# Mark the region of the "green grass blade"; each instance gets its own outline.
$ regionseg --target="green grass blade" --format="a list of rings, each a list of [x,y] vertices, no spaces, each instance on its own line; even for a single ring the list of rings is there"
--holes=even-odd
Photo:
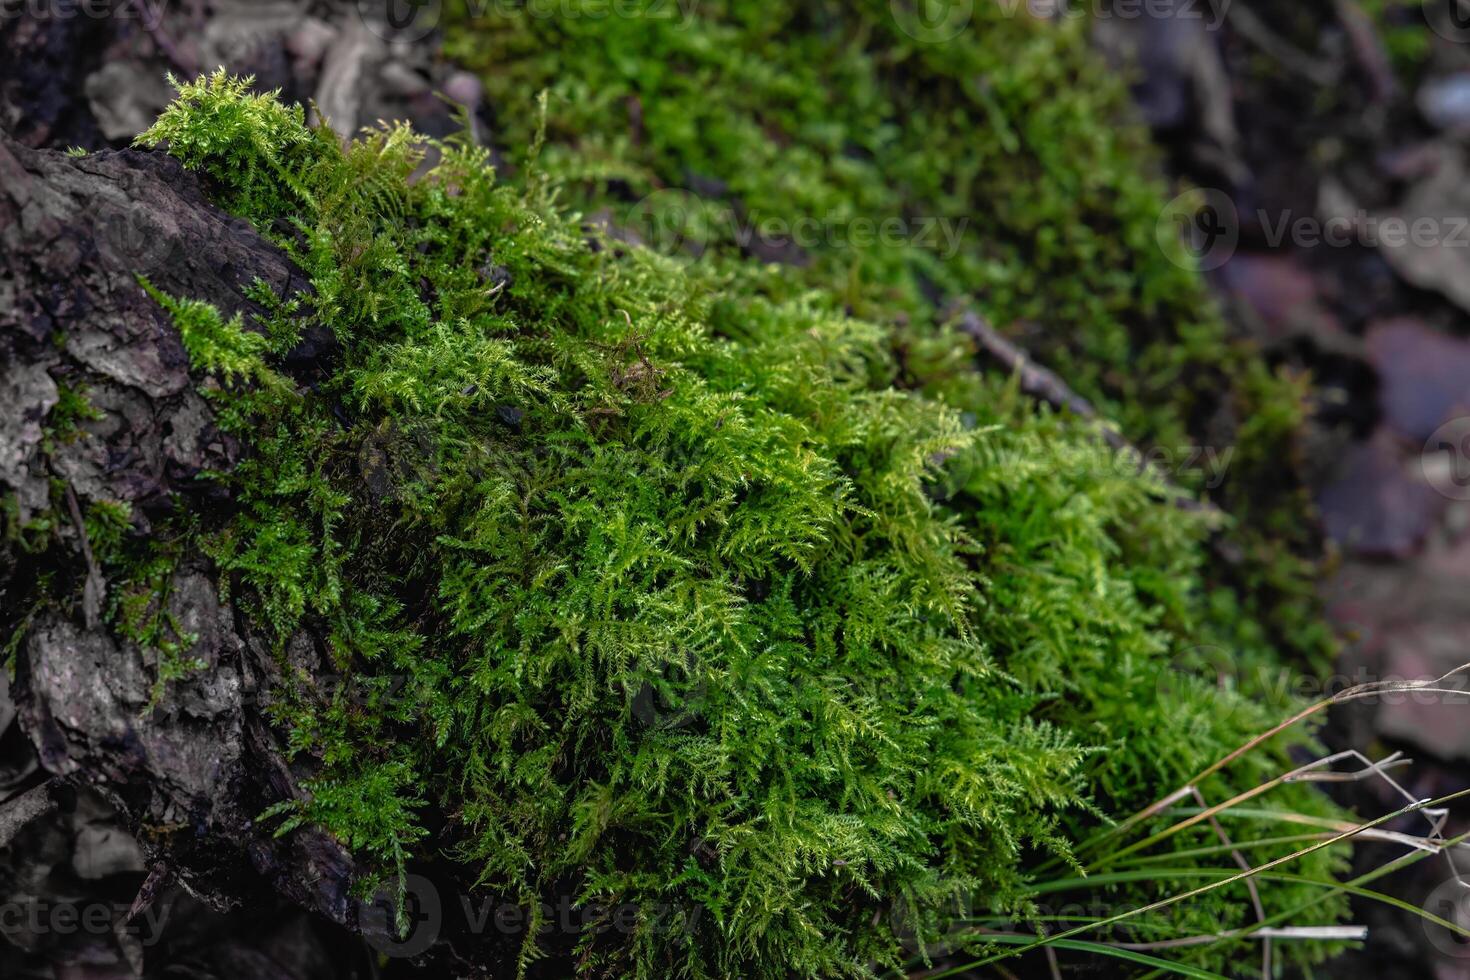
[[[1088,953],[1115,958],[1154,968],[1161,973],[1168,973],[1203,980],[1228,980],[1221,975],[1186,964],[1173,962],[1141,952],[1089,941],[1070,939],[1059,939],[1045,944],[1056,948]],[[986,935],[982,937],[988,942],[1000,944],[1029,945],[1036,941],[1031,937],[1019,935]],[[931,975],[935,978],[954,975],[954,971]]]

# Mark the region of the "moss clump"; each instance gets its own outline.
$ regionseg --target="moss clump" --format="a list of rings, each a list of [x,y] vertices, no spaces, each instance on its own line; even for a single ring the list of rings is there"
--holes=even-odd
[[[1024,345],[1137,442],[1166,452],[1175,481],[1202,491],[1208,477],[1183,459],[1187,445],[1233,452],[1227,478],[1212,494],[1235,519],[1229,548],[1243,556],[1228,576],[1245,613],[1265,625],[1273,643],[1322,668],[1332,647],[1313,598],[1317,541],[1307,495],[1290,475],[1296,436],[1306,413],[1305,384],[1271,371],[1255,352],[1233,340],[1182,247],[1146,131],[1132,117],[1125,83],[1089,51],[1087,18],[1035,19],[1025,3],[932,4],[902,0],[725,0],[687,4],[650,2],[603,6],[454,5],[445,47],[457,61],[481,69],[498,137],[512,155],[532,140],[536,92],[549,91],[548,141],[536,167],[558,175],[574,205],[587,213],[602,210],[655,246],[724,270],[747,288],[782,297],[817,288],[856,316],[925,337],[958,306],[976,306],[997,326],[1022,333]],[[777,270],[747,260],[772,256],[788,262]]]
[[[1067,873],[1071,845],[1097,829],[1100,808],[1124,814],[1163,795],[1270,722],[1262,708],[1208,680],[1169,681],[1181,650],[1223,640],[1209,624],[1236,616],[1203,584],[1205,519],[1173,506],[1173,492],[1117,461],[1089,428],[1026,404],[1009,384],[981,377],[957,335],[902,336],[844,313],[831,293],[753,289],[724,267],[693,268],[604,237],[556,209],[554,184],[534,173],[520,186],[497,181],[482,150],[451,139],[421,180],[413,136],[401,127],[368,133],[346,150],[291,110],[220,74],[188,85],[142,142],[180,147],[236,211],[276,236],[312,278],[313,296],[283,298],[270,325],[231,323],[187,298],[158,297],[174,316],[220,416],[253,450],[227,481],[238,503],[233,518],[194,533],[230,579],[235,597],[285,645],[303,627],[330,638],[330,656],[362,685],[322,692],[304,678],[278,709],[296,748],[320,766],[312,801],[272,813],[324,825],[389,871],[429,849],[462,865],[464,879],[530,912],[517,967],[554,954],[561,972],[592,976],[868,976],[920,956],[981,902],[1034,914],[1039,873]],[[298,386],[278,366],[303,329],[326,326],[343,349],[325,381]],[[565,903],[638,910],[633,927],[541,934],[543,909]],[[1250,901],[1238,888],[1181,909],[1173,925],[1204,934],[1250,921]],[[1258,752],[1201,788],[1217,800],[1285,770],[1293,742]],[[1113,886],[1108,904],[1145,901],[1171,885],[1166,872]],[[1269,913],[1321,897],[1310,885],[1281,884],[1265,895]],[[1322,798],[1298,785],[1273,798],[1298,813],[1331,814]],[[1326,881],[1339,861],[1319,851],[1299,870]],[[1218,965],[1239,951],[1189,948],[1182,956]],[[1231,827],[1244,839],[1269,836],[1269,824]],[[686,926],[671,933],[658,911],[674,908]],[[1169,846],[1183,849],[1213,840],[1182,833]],[[1301,945],[1290,956],[1320,958],[1322,945]]]

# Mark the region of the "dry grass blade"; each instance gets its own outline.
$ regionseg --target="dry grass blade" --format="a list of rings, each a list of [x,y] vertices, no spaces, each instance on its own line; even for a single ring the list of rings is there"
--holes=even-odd
[[[1196,898],[1213,891],[1233,885],[1290,863],[1317,851],[1351,839],[1366,831],[1380,826],[1405,815],[1470,797],[1470,788],[1438,799],[1421,801],[1352,828],[1345,832],[1245,871],[1194,889],[1041,939],[1019,948],[1001,951],[987,958],[958,966],[934,977],[955,976],[997,961],[1037,950],[1057,941],[1070,939],[1096,929],[1101,929]]]
[[[1079,859],[1111,840],[1125,834],[1141,823],[1192,797],[1201,783],[1280,734],[1333,706],[1385,694],[1402,692],[1435,693],[1463,695],[1463,691],[1440,686],[1453,677],[1470,671],[1470,663],[1466,663],[1433,680],[1377,682],[1355,686],[1311,705],[1265,732],[1252,738],[1198,774],[1177,790],[1078,847],[1077,855]],[[1215,809],[1216,813],[1279,785],[1279,781],[1272,781]]]

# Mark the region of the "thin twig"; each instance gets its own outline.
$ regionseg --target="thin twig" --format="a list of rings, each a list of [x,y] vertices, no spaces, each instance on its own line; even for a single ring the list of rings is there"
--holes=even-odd
[[[1259,17],[1241,4],[1230,4],[1226,14],[1236,32],[1291,71],[1307,79],[1320,88],[1326,88],[1336,84],[1338,73],[1332,64],[1304,52],[1272,31]]]
[[[164,861],[158,861],[151,867],[135,898],[123,919],[124,923],[131,922],[153,903],[159,893],[172,878],[172,871]]]
[[[1406,801],[1414,802],[1416,798],[1388,774],[1387,769],[1398,766],[1410,764],[1411,760],[1405,759],[1402,752],[1396,752],[1377,763],[1370,763],[1366,756],[1354,750],[1348,750],[1348,754],[1370,767],[1357,773],[1305,773],[1295,778],[1300,781],[1334,782],[1357,781],[1375,775],[1381,778]],[[1420,811],[1430,825],[1430,833],[1426,841],[1438,844],[1454,877],[1464,884],[1466,880],[1455,861],[1452,849],[1445,845],[1443,831],[1448,822],[1450,814],[1448,808],[1426,809]]]
[[[1387,103],[1397,95],[1398,85],[1387,50],[1373,22],[1356,0],[1335,0],[1336,15],[1348,38],[1355,60],[1369,80],[1372,94],[1372,100],[1377,103]]]
[[[1209,807],[1146,838],[1110,854],[1092,867],[1101,867],[1131,853],[1151,846],[1191,827],[1287,783],[1305,780],[1307,774],[1346,759],[1355,757],[1367,761],[1362,755],[1354,750],[1348,750],[1314,762],[1276,777],[1238,794],[1226,802]],[[1362,779],[1378,770],[1368,762],[1368,768],[1362,771]],[[1410,802],[1417,802],[1410,796]]]
[[[960,329],[978,343],[983,351],[1017,376],[1023,392],[1086,419],[1095,420],[1100,416],[1088,401],[1077,394],[1053,372],[1037,364],[1021,349],[998,333],[981,317],[972,311],[966,311],[961,318]],[[1103,437],[1115,450],[1124,451],[1134,447],[1116,430],[1105,426],[1102,430]]]
[[[1046,956],[1051,976],[1055,980],[1062,980],[1062,975],[1054,947],[1047,946],[1044,951]]]
[[[1154,467],[1134,444],[1103,419],[1090,403],[1074,391],[1055,373],[1037,363],[1021,349],[1001,335],[974,311],[965,311],[961,316],[959,329],[974,340],[982,351],[1017,377],[1020,388],[1023,393],[1087,420],[1098,422],[1099,435],[1116,452],[1127,454],[1138,461],[1138,470],[1170,489],[1176,506],[1184,510],[1202,512],[1223,520],[1223,514],[1209,502],[1200,500],[1176,486]]]
[[[86,526],[78,500],[72,485],[68,482],[66,486],[66,497],[70,515],[76,527],[88,571],[83,590],[83,612],[88,631],[95,631],[100,627],[102,603],[106,593],[106,584],[92,551]]]
[[[161,25],[160,6],[156,12],[150,12],[146,0],[129,0],[129,7],[137,12],[141,25],[159,50],[184,75],[191,78],[200,73],[197,64],[183,53]]]
[[[1448,845],[1432,838],[1419,837],[1408,833],[1376,829],[1367,831],[1361,835],[1362,839],[1403,846],[1431,855],[1442,853]],[[1280,823],[1319,827],[1332,832],[1339,832],[1351,826],[1350,822],[1285,811],[1250,811],[1255,815],[1269,813],[1272,820]],[[1303,835],[1303,839],[1324,839],[1332,834]],[[1170,810],[1165,813],[1183,815],[1189,812],[1185,810]],[[1239,814],[1247,815],[1243,808],[1237,808],[1231,811],[1231,815]],[[1466,847],[1470,845],[1461,844],[1455,846]]]
[[[1275,939],[1303,941],[1365,941],[1368,937],[1368,926],[1327,926],[1275,928],[1257,927],[1184,937],[1153,942],[1135,943],[1116,941],[1088,940],[1098,945],[1139,952],[1159,951],[1208,945],[1229,940],[1258,938],[1267,941]],[[977,928],[977,934],[993,937],[1032,939],[1031,934]]]
[[[936,977],[953,976],[988,965],[999,960],[1023,955],[1051,943],[1076,937],[1090,931],[1107,927],[1134,918],[1162,910],[1270,871],[1319,851],[1355,838],[1364,832],[1392,821],[1432,803],[1447,804],[1470,796],[1470,788],[1433,800],[1425,800],[1356,826],[1339,835],[1215,882],[1142,906],[1035,941],[1026,946],[1004,951],[980,960],[950,969]]]

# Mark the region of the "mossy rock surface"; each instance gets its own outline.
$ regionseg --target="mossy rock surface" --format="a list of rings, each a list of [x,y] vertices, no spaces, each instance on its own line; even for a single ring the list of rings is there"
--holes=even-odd
[[[826,285],[716,254],[699,263],[627,244],[557,203],[568,187],[534,150],[510,182],[493,174],[485,152],[459,140],[433,146],[439,162],[417,180],[418,140],[401,127],[368,134],[348,148],[273,100],[221,75],[191,84],[146,137],[208,177],[217,200],[281,242],[311,279],[312,290],[288,297],[253,291],[268,315],[231,321],[189,297],[152,293],[173,316],[215,416],[248,448],[244,463],[214,477],[235,503],[186,513],[147,541],[118,532],[127,515],[106,513],[93,542],[118,595],[143,597],[179,555],[205,551],[231,584],[233,602],[275,638],[289,683],[268,700],[302,761],[315,769],[311,800],[272,809],[282,831],[324,825],[390,879],[423,857],[451,863],[465,887],[530,909],[532,927],[495,969],[626,976],[870,976],[952,952],[956,931],[1014,913],[1045,919],[1081,845],[1106,824],[1158,799],[1274,721],[1289,706],[1260,704],[1202,670],[1223,647],[1240,668],[1278,663],[1271,635],[1209,571],[1207,512],[1177,507],[1178,492],[1109,450],[1092,425],[1030,403],[1008,379],[979,373],[968,341],[932,317],[903,326]],[[1092,892],[1115,910],[1181,890],[1229,863],[1198,830],[1169,840],[1179,862],[1112,879]],[[158,695],[189,669],[188,640],[138,602],[113,606],[114,630],[161,651]],[[1166,924],[1176,934],[1207,934],[1254,920],[1246,889],[1237,885],[1176,909]],[[1213,803],[1279,774],[1310,741],[1290,735],[1199,787]],[[537,916],[565,904],[638,911],[619,928],[542,933]],[[289,645],[304,632],[323,637],[346,686],[293,672]],[[1265,805],[1320,818],[1336,814],[1309,786],[1277,791]],[[1320,886],[1279,882],[1261,892],[1268,915],[1321,898]],[[335,339],[315,378],[286,370],[304,335]],[[1246,943],[1182,950],[1181,957],[1217,967],[1256,952]],[[1272,818],[1231,821],[1236,841],[1281,835]],[[1326,881],[1342,862],[1323,850],[1296,869]],[[1328,947],[1300,943],[1284,955],[1318,960]],[[1262,861],[1291,847],[1267,842],[1250,850]],[[1315,909],[1314,922],[1343,913],[1334,898]]]

